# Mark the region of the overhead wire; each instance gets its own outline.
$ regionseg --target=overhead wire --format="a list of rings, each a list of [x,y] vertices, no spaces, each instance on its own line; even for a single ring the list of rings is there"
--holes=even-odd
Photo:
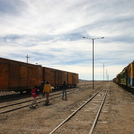
[[[77,21],[76,17],[69,7],[68,6],[66,2],[64,1],[66,0],[63,0],[68,9],[72,15],[73,17],[74,22],[76,22],[78,24],[79,21]],[[81,11],[75,1],[76,0],[72,0],[78,12],[76,12],[80,14],[80,16],[82,16],[81,13]],[[87,32],[85,30],[82,26],[81,28],[84,32],[85,33]]]

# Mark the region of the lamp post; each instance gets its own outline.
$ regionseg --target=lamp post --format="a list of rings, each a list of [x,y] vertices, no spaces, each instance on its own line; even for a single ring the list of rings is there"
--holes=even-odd
[[[108,65],[107,61],[106,63],[102,63],[103,65],[103,82],[104,80],[104,66],[107,62]]]
[[[96,38],[94,38],[82,37],[88,39],[92,39],[92,74],[93,86],[93,90],[94,88],[94,40],[97,39],[104,39],[104,37]]]

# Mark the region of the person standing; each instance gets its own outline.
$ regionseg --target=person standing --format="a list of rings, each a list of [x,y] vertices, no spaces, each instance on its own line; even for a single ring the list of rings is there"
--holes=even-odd
[[[64,99],[64,94],[65,96],[65,100],[67,100],[67,95],[66,91],[67,87],[65,80],[64,83],[62,85],[62,99]]]
[[[49,93],[52,92],[51,86],[50,85],[48,81],[47,82],[44,87],[43,92],[44,93],[45,91],[46,97],[46,105],[50,104],[49,103]]]
[[[33,87],[31,94],[32,92],[33,101],[31,105],[31,109],[35,103],[37,107],[38,105],[38,103],[36,99],[39,94],[37,90],[38,90],[38,86],[36,84],[34,88]]]
[[[41,91],[44,97],[45,92],[44,94],[43,91],[43,90],[46,83],[45,84],[45,80],[43,80],[41,84]]]

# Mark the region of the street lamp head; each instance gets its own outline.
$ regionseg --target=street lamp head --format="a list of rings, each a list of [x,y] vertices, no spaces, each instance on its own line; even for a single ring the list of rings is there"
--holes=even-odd
[[[96,38],[92,38],[84,37],[82,38],[93,39],[93,40],[96,39],[104,39],[104,37]]]

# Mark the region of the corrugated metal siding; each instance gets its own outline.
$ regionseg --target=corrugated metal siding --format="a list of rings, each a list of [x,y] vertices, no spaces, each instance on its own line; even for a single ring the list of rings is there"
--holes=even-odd
[[[55,86],[56,83],[55,78],[55,69],[51,69],[51,80],[50,84],[53,86]]]
[[[62,74],[62,83],[65,81],[67,84],[67,72],[63,71]]]
[[[67,73],[68,77],[68,83],[66,84],[71,85],[73,84],[72,79],[72,73],[69,72]]]
[[[49,68],[43,67],[43,79],[47,82],[48,80],[51,85],[51,69]]]
[[[7,91],[9,86],[9,64],[1,62],[0,63],[0,91]]]
[[[130,63],[127,67],[127,86],[133,88],[134,88],[134,62]]]
[[[34,65],[21,62],[11,60],[0,58],[0,91],[18,90],[18,91],[21,90],[29,89],[33,88],[36,84],[39,85],[41,84],[42,78],[42,67],[38,65]]]
[[[21,86],[23,87],[28,86],[28,71],[26,66],[22,66],[21,64],[20,69],[20,86]]]
[[[78,74],[73,75],[73,73],[59,70],[45,67],[38,65],[29,64],[17,61],[10,60],[8,59],[0,58],[0,91],[19,90],[17,91],[21,90],[30,89],[34,87],[36,85],[40,85],[43,79],[46,81],[49,81],[52,86],[56,87],[61,86],[65,80],[68,85],[77,84],[78,82]]]
[[[10,64],[10,73],[9,78],[10,76],[10,82],[9,86],[10,88],[15,87],[19,87],[20,83],[20,76],[19,78],[20,74],[20,70],[19,72],[20,68],[20,66],[15,64]]]
[[[56,70],[55,73],[55,82],[56,80],[55,85],[57,86],[61,86],[62,84],[62,72],[58,70]]]
[[[37,75],[36,79],[37,77],[37,85],[41,85],[42,80],[43,78],[42,73],[43,75],[43,70],[42,66],[36,66],[37,68],[36,77]]]

